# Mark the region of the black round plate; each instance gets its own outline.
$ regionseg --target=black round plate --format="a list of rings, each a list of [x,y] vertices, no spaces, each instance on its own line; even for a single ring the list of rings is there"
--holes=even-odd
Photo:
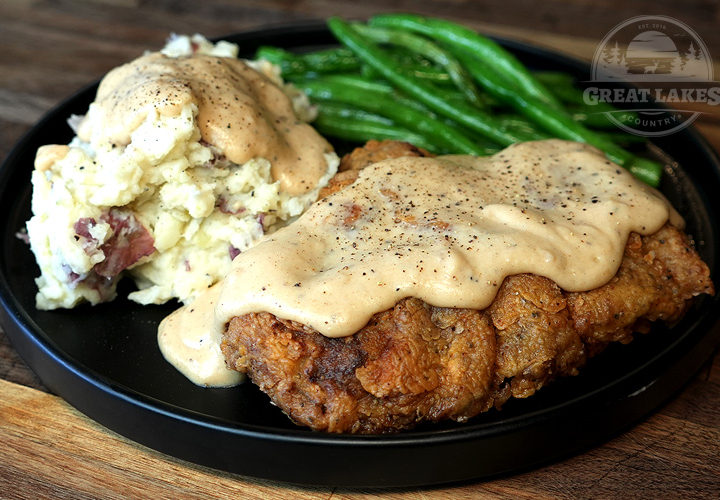
[[[67,311],[37,311],[34,305],[35,287],[33,279],[39,273],[29,248],[15,236],[30,216],[30,175],[36,148],[46,143],[67,143],[73,135],[65,121],[72,113],[83,114],[97,89],[95,84],[64,102],[41,120],[14,149],[0,169],[0,256],[1,321],[14,346],[47,387],[84,413],[113,430],[151,448],[197,463],[249,476],[312,485],[378,487],[427,485],[485,477],[516,471],[570,455],[598,443],[633,424],[663,403],[697,371],[720,340],[718,299],[706,297],[696,302],[683,321],[669,329],[659,325],[627,346],[612,346],[589,363],[579,376],[558,380],[527,400],[512,400],[500,411],[490,411],[465,424],[447,423],[424,427],[394,435],[375,436],[325,435],[294,426],[252,383],[229,389],[205,389],[195,386],[164,361],[155,342],[158,322],[178,304],[142,307],[123,299],[94,307],[83,306]],[[688,221],[688,229],[714,274],[718,240],[720,165],[714,151],[691,129],[654,141],[669,162],[662,189]],[[240,45],[242,56],[251,57],[258,45],[271,44],[299,51],[329,46],[336,43],[323,25],[317,23],[244,33],[225,38]],[[501,43],[532,68],[568,71],[581,80],[589,77],[588,65],[542,49],[501,39]]]

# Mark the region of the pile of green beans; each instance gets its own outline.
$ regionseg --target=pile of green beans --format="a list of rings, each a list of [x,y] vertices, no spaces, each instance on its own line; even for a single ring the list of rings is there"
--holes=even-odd
[[[588,143],[602,150],[609,159],[623,166],[649,185],[659,186],[663,166],[624,149],[643,139],[610,130],[613,126],[603,113],[615,111],[611,105],[591,106],[585,104],[572,76],[558,72],[530,72],[520,61],[494,41],[460,25],[445,20],[409,14],[384,14],[370,18],[367,23],[350,23],[336,17],[328,19],[328,26],[342,47],[303,54],[295,54],[276,47],[260,47],[255,56],[279,65],[283,78],[305,92],[318,108],[317,129],[325,135],[351,141],[363,142],[370,139],[404,140],[433,152],[490,155],[513,143],[554,137]]]

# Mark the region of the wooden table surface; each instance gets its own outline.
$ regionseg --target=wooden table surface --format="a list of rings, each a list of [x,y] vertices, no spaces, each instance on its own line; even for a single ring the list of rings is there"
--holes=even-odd
[[[596,448],[569,459],[528,472],[489,481],[430,489],[363,491],[332,488],[303,488],[218,472],[169,457],[126,440],[90,420],[47,391],[14,350],[0,330],[0,498],[307,498],[479,498],[720,498],[720,365],[712,359],[672,401],[634,428]],[[1,0],[0,5],[0,159],[5,157],[14,143],[47,111],[67,96],[119,64],[130,60],[147,49],[160,48],[169,33],[202,33],[210,37],[292,21],[319,19],[334,14],[361,19],[379,11],[408,10],[456,19],[485,32],[529,41],[589,59],[604,34],[618,23],[634,15],[661,14],[673,16],[692,26],[703,38],[716,59],[720,56],[720,6],[717,2],[628,1],[587,2],[583,0],[532,2],[528,0],[493,0],[485,2],[430,0],[423,2],[362,1],[215,0],[209,1],[73,0]],[[720,114],[709,107],[699,122],[699,130],[720,150]]]

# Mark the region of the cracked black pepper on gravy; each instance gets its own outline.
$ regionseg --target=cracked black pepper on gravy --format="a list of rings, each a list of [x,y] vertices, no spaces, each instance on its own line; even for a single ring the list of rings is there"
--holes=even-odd
[[[669,220],[680,227],[683,221],[659,192],[641,183],[590,145],[557,140],[516,144],[491,157],[451,156],[432,158],[401,158],[385,160],[363,169],[355,183],[315,203],[304,215],[235,259],[232,272],[211,293],[167,318],[161,327],[160,343],[166,357],[187,375],[193,367],[182,361],[192,357],[197,365],[199,351],[188,351],[187,336],[206,339],[205,345],[219,343],[225,324],[234,316],[263,311],[310,326],[328,337],[353,335],[376,313],[388,309],[404,297],[417,297],[434,306],[482,309],[490,304],[504,278],[521,272],[547,276],[567,291],[586,291],[603,285],[613,277],[621,262],[629,232],[652,234]],[[217,345],[206,361],[220,374],[227,370]],[[189,375],[198,384],[216,385],[216,379]]]

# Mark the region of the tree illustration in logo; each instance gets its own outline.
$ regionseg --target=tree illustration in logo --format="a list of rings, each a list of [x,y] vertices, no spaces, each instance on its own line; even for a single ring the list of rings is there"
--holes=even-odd
[[[625,56],[625,52],[620,48],[617,39],[612,47],[605,46],[603,52],[603,57],[600,70],[601,69],[603,73],[609,76],[612,75],[624,75],[628,73],[628,68]]]
[[[704,77],[707,72],[708,63],[703,53],[695,47],[692,40],[685,55],[685,60],[680,73],[679,74],[686,77],[699,78]]]
[[[678,55],[673,58],[670,69],[673,75],[680,75],[683,71],[686,63],[684,57],[678,53]]]

